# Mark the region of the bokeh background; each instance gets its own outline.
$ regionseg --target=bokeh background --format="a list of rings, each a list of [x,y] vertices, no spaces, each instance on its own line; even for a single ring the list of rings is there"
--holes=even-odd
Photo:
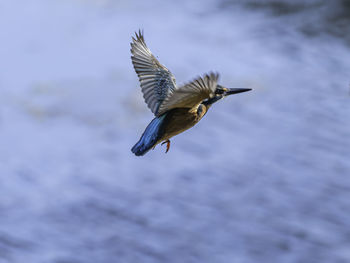
[[[123,262],[186,262],[251,263],[255,262],[304,263],[346,263],[350,262],[350,29],[350,2],[345,0],[314,0],[306,1],[248,0],[148,1],[126,0],[1,0],[0,8],[0,262],[70,263]],[[228,87],[253,88],[251,92],[235,95],[215,105],[197,126],[174,138],[169,153],[165,154],[165,147],[158,147],[140,159],[129,152],[153,117],[144,103],[137,78],[131,64],[129,46],[132,34],[140,28],[144,29],[147,44],[160,61],[172,71],[180,84],[211,70],[221,72],[221,83]]]

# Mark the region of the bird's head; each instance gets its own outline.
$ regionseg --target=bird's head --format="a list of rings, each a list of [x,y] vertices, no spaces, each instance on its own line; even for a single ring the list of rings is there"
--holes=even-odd
[[[217,85],[215,92],[213,97],[205,100],[203,102],[204,105],[208,108],[214,103],[230,95],[244,92],[249,91],[252,89],[240,88],[226,88],[220,85]]]

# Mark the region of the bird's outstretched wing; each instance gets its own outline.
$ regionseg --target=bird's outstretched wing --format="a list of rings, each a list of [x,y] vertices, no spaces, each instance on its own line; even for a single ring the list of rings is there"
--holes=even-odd
[[[179,87],[172,91],[168,93],[168,95],[163,101],[160,105],[158,110],[159,114],[163,113],[171,109],[176,108],[191,108],[201,103],[205,99],[209,98],[213,96],[215,92],[219,75],[215,73],[206,74],[203,78],[199,77],[191,82]]]
[[[132,38],[131,49],[132,56],[131,57],[134,68],[139,78],[140,83],[144,98],[147,105],[150,109],[156,116],[160,115],[159,107],[163,103],[164,99],[168,97],[176,88],[175,78],[169,70],[164,66],[154,57],[144,41],[143,33],[140,31],[134,35],[136,35],[136,40],[134,37]]]

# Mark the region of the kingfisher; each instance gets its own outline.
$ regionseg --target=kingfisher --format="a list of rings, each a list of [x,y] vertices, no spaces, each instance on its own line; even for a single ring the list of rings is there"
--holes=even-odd
[[[138,76],[144,99],[148,107],[155,116],[155,117],[146,128],[138,142],[132,147],[131,151],[137,156],[143,155],[160,143],[162,145],[166,143],[166,154],[169,150],[170,146],[170,139],[174,136],[179,134],[192,127],[201,120],[211,106],[216,102],[230,95],[249,91],[252,89],[242,88],[226,88],[218,84],[219,74],[211,72],[195,79],[181,86],[177,86],[173,74],[163,65],[158,61],[147,46],[144,39],[143,33],[140,29],[132,38],[131,47],[131,58],[133,66]]]

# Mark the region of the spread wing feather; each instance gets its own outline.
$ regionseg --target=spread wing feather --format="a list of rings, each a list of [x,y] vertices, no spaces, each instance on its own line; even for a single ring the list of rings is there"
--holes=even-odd
[[[176,108],[191,108],[196,106],[204,100],[213,96],[216,88],[219,75],[214,73],[209,73],[211,74],[206,74],[203,78],[199,77],[191,82],[184,85],[178,88],[171,92],[170,96],[167,96],[161,104],[159,108],[159,113],[163,113],[171,109]]]
[[[149,49],[145,43],[143,35],[140,30],[136,35],[136,40],[134,37],[132,38],[131,49],[132,56],[131,57],[134,68],[139,78],[140,84],[141,82],[141,87],[146,104],[155,115],[159,115],[158,113],[158,109],[160,105],[167,96],[176,89],[175,79],[171,72],[164,66],[154,57]]]
[[[207,74],[203,78],[199,77],[191,82],[180,87],[176,87],[175,79],[171,72],[155,58],[147,46],[144,40],[143,34],[140,30],[136,35],[136,39],[132,37],[131,50],[132,55],[131,57],[134,68],[138,76],[145,101],[147,105],[156,116],[159,116],[169,110],[175,108],[191,108],[201,103],[204,99],[209,98],[214,94],[219,75],[214,73]]]

